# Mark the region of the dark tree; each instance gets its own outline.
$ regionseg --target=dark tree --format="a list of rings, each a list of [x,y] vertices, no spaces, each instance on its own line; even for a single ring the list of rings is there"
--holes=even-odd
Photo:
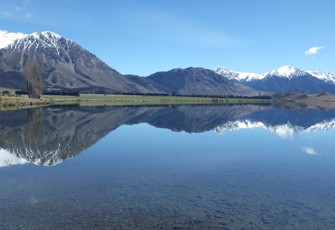
[[[39,66],[35,64],[31,63],[27,63],[29,64],[26,64],[23,70],[23,74],[27,83],[27,89],[29,98],[40,98],[43,92],[43,83],[41,75],[41,70]]]

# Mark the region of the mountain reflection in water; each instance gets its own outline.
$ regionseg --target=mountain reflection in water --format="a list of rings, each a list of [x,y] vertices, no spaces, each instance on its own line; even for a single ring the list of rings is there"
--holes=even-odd
[[[146,123],[159,128],[166,128],[178,132],[198,133],[213,130],[218,133],[223,133],[233,130],[245,128],[263,128],[275,133],[281,137],[290,138],[299,132],[330,129],[335,127],[335,110],[326,111],[313,109],[295,111],[260,105],[233,105],[229,106],[132,106],[120,107],[105,106],[59,106],[4,112],[0,112],[0,167],[18,164],[31,163],[48,166],[54,165],[75,156],[95,143],[112,131],[125,124],[130,125],[142,123]]]

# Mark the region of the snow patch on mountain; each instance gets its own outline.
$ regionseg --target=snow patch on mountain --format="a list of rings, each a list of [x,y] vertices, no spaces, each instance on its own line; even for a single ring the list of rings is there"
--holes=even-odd
[[[306,72],[313,76],[328,83],[330,83],[335,84],[335,74],[328,72],[317,72],[319,71],[311,70],[313,71],[308,71]]]
[[[331,129],[335,129],[335,119],[333,119],[333,120],[321,122],[309,127],[307,130],[307,131],[312,132],[321,130],[322,131],[326,131]]]
[[[232,122],[228,122],[223,125],[219,126],[220,127],[215,128],[215,132],[222,134],[229,131],[244,129],[262,128],[266,128],[265,124],[261,122],[256,122],[248,120],[239,120]]]
[[[36,42],[37,41],[41,42],[42,46],[45,47],[50,47],[54,48],[58,51],[61,47],[59,47],[59,41],[63,37],[51,31],[37,32],[31,34],[15,33],[13,33],[5,31],[0,31],[0,49],[8,47],[14,49],[22,45],[25,49],[24,50],[28,49],[29,50],[31,46],[33,46]],[[67,40],[68,43],[71,40]]]
[[[13,154],[8,151],[4,149],[0,148],[0,167],[2,167],[16,165],[29,163],[29,161],[23,158],[18,157],[14,154]]]
[[[28,36],[27,34],[19,33],[12,33],[7,31],[1,30],[0,31],[0,49],[1,49],[13,43],[13,42],[17,40],[22,39]]]
[[[290,123],[276,126],[268,126],[265,124],[261,122],[256,122],[249,120],[238,120],[236,121],[227,123],[214,129],[216,133],[222,134],[229,131],[244,129],[249,129],[260,128],[268,130],[274,133],[280,137],[284,139],[292,139],[295,134],[296,133],[302,130],[301,129],[301,128],[293,126]]]
[[[53,151],[43,151],[43,152],[38,149],[34,149],[27,148],[23,150],[25,152],[21,152],[23,151],[19,149],[12,149],[8,150],[6,149],[0,148],[0,167],[2,167],[21,164],[25,164],[30,163],[36,165],[50,166],[54,166],[58,164],[63,162],[64,160],[59,157],[60,147],[57,150]],[[35,155],[42,156],[44,156],[40,158],[36,158],[32,156],[36,156]]]
[[[223,67],[219,67],[214,70],[214,72],[215,72],[222,76],[226,77],[231,80],[246,81],[259,80],[263,78],[263,77],[265,77],[260,74],[253,73],[241,72],[233,71]]]

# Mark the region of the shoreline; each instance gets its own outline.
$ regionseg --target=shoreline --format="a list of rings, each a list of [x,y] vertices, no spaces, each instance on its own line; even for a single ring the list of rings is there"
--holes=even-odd
[[[263,98],[239,98],[203,97],[181,96],[165,96],[131,95],[110,95],[88,94],[82,94],[79,96],[55,96],[45,95],[38,99],[28,98],[26,95],[22,96],[0,96],[0,111],[15,110],[48,106],[55,105],[68,105],[93,106],[128,106],[132,105],[136,106],[155,105],[216,105],[255,104],[272,105],[294,110],[309,109],[320,109],[324,110],[335,109],[335,95],[326,93],[324,94],[312,94],[290,93],[283,96],[271,99]]]
[[[51,104],[48,100],[43,98],[39,99],[35,99],[26,97],[8,96],[0,96],[0,111],[15,110],[19,109],[32,108],[44,106],[51,105]]]

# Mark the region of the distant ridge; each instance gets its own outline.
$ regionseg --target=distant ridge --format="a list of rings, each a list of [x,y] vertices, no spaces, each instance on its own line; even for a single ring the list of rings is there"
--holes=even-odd
[[[234,82],[208,69],[197,67],[199,68],[190,67],[185,69],[181,68],[178,68],[163,72],[158,72],[151,75],[146,78],[159,85],[163,91],[170,93],[168,94],[189,95],[233,95],[252,96],[256,96],[264,94],[253,89],[240,83]]]

